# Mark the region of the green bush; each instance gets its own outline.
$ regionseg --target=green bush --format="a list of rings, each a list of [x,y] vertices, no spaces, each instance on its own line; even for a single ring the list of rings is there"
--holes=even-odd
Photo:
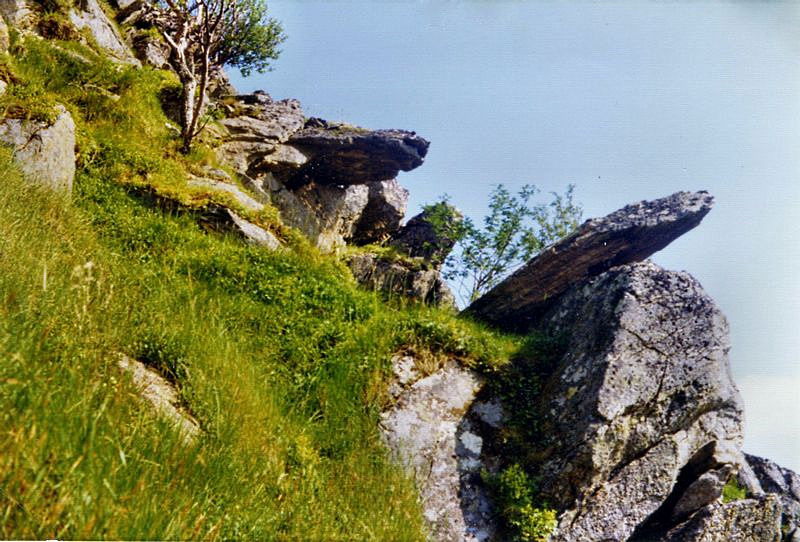
[[[494,476],[489,475],[485,476],[489,486],[492,490],[496,505],[513,539],[520,542],[545,542],[558,524],[555,511],[549,508],[543,503],[538,503],[536,499],[537,487],[535,483],[520,465],[513,464]]]
[[[733,477],[728,480],[723,488],[722,495],[722,499],[724,503],[745,499],[746,497],[746,488],[740,486],[736,477]]]

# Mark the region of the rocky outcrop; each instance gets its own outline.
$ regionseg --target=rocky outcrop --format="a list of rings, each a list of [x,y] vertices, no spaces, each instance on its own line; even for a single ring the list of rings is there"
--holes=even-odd
[[[62,106],[57,106],[55,120],[51,123],[40,121],[17,119],[6,119],[0,122],[0,142],[13,147],[13,157],[27,179],[50,188],[66,192],[71,192],[75,171],[75,125],[69,112]]]
[[[19,30],[28,30],[36,27],[38,16],[35,6],[27,0],[0,0],[0,14],[5,20],[7,24]]]
[[[394,297],[412,299],[429,304],[446,307],[455,307],[455,299],[437,269],[428,267],[421,263],[416,265],[406,262],[383,259],[376,254],[368,253],[352,255],[347,259],[347,263],[351,270],[355,279],[363,286],[368,289],[384,292],[390,298]]]
[[[475,317],[498,326],[524,328],[536,319],[558,295],[580,280],[594,276],[617,265],[640,261],[666,246],[673,240],[698,225],[711,208],[714,198],[706,192],[680,192],[665,198],[629,205],[603,218],[587,220],[577,231],[548,248],[467,308],[467,312]]]
[[[384,240],[399,228],[409,194],[393,179],[400,170],[407,170],[422,164],[428,143],[411,132],[384,130],[373,131],[314,119],[307,120],[297,100],[274,101],[267,93],[258,92],[250,95],[225,98],[222,103],[228,117],[219,122],[226,131],[218,151],[221,158],[231,165],[245,182],[280,210],[285,223],[302,231],[323,250],[332,250],[346,243],[365,244]]]
[[[800,476],[791,470],[779,466],[774,461],[747,454],[745,458],[758,482],[758,488],[748,487],[749,492],[758,495],[762,492],[769,494],[775,494],[779,499],[781,508],[783,540],[787,542],[800,542]]]
[[[171,422],[176,428],[187,443],[192,442],[200,433],[199,424],[183,406],[176,388],[156,371],[142,363],[125,355],[120,355],[118,362],[118,366],[121,371],[129,376],[133,385],[138,391],[142,399],[150,405],[158,415]]]
[[[654,539],[677,521],[718,499],[726,479],[739,462],[742,437],[742,404],[728,369],[728,328],[724,317],[695,280],[686,273],[668,272],[649,262],[617,267],[570,289],[537,323],[538,328],[549,335],[567,337],[567,345],[533,410],[544,423],[539,441],[531,444],[541,463],[538,472],[544,497],[562,512],[554,541],[585,540],[625,540],[636,531]]]
[[[403,466],[414,479],[419,490],[423,513],[433,539],[439,541],[468,541],[473,542],[489,540],[494,533],[491,505],[480,484],[475,482],[481,467],[479,460],[482,448],[482,439],[474,431],[469,421],[465,416],[482,384],[482,379],[474,372],[460,367],[451,361],[432,374],[424,377],[416,368],[414,357],[396,355],[393,361],[394,380],[390,390],[394,404],[381,415],[381,428],[383,437],[394,458]]]

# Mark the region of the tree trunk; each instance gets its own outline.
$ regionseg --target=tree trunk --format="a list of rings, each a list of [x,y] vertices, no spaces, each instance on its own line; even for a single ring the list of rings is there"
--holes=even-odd
[[[192,133],[195,125],[197,113],[196,109],[195,98],[197,90],[197,81],[193,76],[185,79],[181,77],[182,82],[181,109],[181,119],[182,137],[183,145],[181,151],[186,155],[190,150],[194,134]]]

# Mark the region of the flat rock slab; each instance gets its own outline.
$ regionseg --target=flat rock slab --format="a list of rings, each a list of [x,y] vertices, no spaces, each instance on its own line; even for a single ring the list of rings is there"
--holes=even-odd
[[[465,312],[479,319],[500,327],[515,329],[524,329],[561,294],[573,284],[601,273],[615,266],[640,261],[666,246],[675,239],[698,225],[713,205],[713,197],[705,191],[695,192],[679,192],[665,198],[629,205],[603,218],[587,220],[579,229],[564,239],[552,245],[468,307]]]
[[[289,181],[290,185],[297,186],[313,181],[320,184],[347,185],[389,180],[395,178],[400,171],[409,171],[421,165],[427,153],[429,142],[413,132],[401,130],[369,130],[344,124],[339,124],[313,118],[307,121],[304,128],[290,136],[289,143],[312,157]]]

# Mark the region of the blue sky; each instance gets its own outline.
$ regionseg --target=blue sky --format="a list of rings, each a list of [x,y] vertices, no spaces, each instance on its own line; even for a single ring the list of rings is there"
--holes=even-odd
[[[587,217],[604,215],[630,202],[664,196],[678,190],[710,190],[717,204],[701,225],[652,258],[662,266],[691,272],[719,304],[731,323],[731,366],[747,405],[746,449],[800,471],[800,269],[800,31],[800,3],[763,2],[647,2],[419,1],[413,2],[272,0],[272,14],[283,22],[289,38],[273,73],[233,79],[240,91],[265,90],[275,98],[300,98],[306,114],[376,128],[402,128],[416,131],[432,142],[426,164],[398,180],[411,191],[409,215],[446,192],[460,209],[477,220],[485,214],[489,191],[498,182],[514,189],[531,182],[545,191],[561,191],[572,182]]]

